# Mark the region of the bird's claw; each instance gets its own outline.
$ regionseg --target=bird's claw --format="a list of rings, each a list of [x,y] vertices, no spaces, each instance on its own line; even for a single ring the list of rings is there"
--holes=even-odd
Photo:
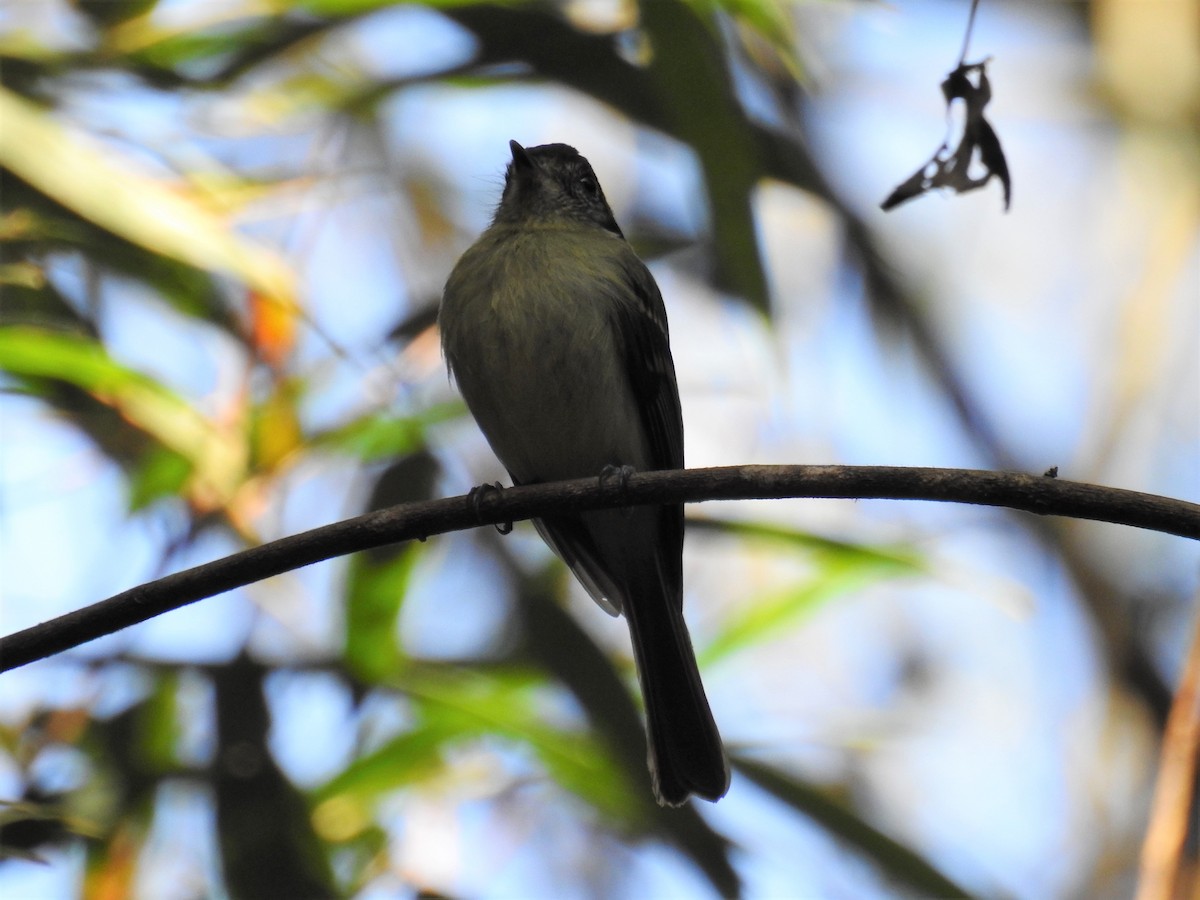
[[[611,479],[616,479],[622,492],[627,489],[629,477],[636,473],[636,469],[629,465],[614,465],[610,464],[603,468],[599,476],[599,481],[601,488]],[[631,509],[627,507],[621,510],[623,514],[627,516],[631,513]]]
[[[483,516],[483,505],[489,495],[502,493],[503,487],[498,481],[491,483],[485,483],[471,488],[468,495],[472,503],[477,518],[482,522]],[[509,534],[513,529],[512,520],[507,522],[495,523],[495,527],[500,534],[505,535]]]
[[[617,479],[622,490],[627,489],[629,478],[636,473],[636,469],[632,466],[628,465],[617,465],[609,464],[604,467],[599,476],[599,481],[601,486],[605,485],[610,479]]]

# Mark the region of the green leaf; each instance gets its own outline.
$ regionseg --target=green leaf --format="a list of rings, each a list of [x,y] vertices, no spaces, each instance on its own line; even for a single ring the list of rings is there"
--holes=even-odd
[[[737,653],[757,646],[787,632],[794,624],[837,595],[845,593],[871,580],[856,571],[848,572],[839,568],[825,570],[812,582],[796,586],[762,597],[753,598],[742,607],[743,611],[733,617],[715,638],[697,654],[698,662],[702,667],[709,667]]]
[[[394,679],[393,686],[413,702],[417,717],[412,729],[354,763],[316,793],[319,803],[369,806],[383,793],[423,781],[444,768],[443,752],[450,746],[491,736],[515,742],[534,752],[554,781],[616,819],[628,821],[637,805],[625,781],[591,735],[560,729],[546,722],[541,711],[546,691],[545,678],[533,672],[515,669],[470,670],[456,667],[423,665],[408,668]]]
[[[0,164],[48,196],[109,231],[154,252],[201,268],[228,274],[280,302],[294,305],[295,288],[293,272],[277,254],[234,233],[230,224],[202,202],[200,196],[181,184],[169,185],[137,172],[131,164],[118,158],[115,150],[91,142],[85,135],[61,125],[35,104],[0,86]]]
[[[252,464],[256,472],[273,472],[287,459],[305,448],[305,440],[297,406],[305,391],[304,383],[298,379],[279,379],[272,386],[270,394],[250,409],[249,434]],[[268,354],[269,337],[260,338],[260,352]]]
[[[177,769],[179,765],[178,750],[181,738],[181,733],[177,702],[179,683],[178,670],[165,669],[156,670],[154,688],[148,698],[141,704],[134,723],[137,740],[136,752],[147,769],[152,772],[169,772]]]
[[[751,199],[763,172],[757,142],[750,122],[738,98],[715,19],[705,4],[695,6],[674,2],[654,2],[641,5],[642,23],[654,49],[648,71],[662,94],[674,101],[665,107],[668,129],[695,149],[703,173],[711,212],[712,244],[707,250],[715,263],[718,287],[740,296],[764,313],[768,307],[768,290]]]
[[[367,683],[378,683],[397,671],[403,658],[397,640],[397,621],[415,564],[421,558],[423,547],[419,544],[409,544],[393,554],[369,553],[354,554],[349,562],[348,573],[344,656],[347,665],[356,677]]]
[[[294,7],[315,14],[336,17],[356,15],[395,5],[395,0],[292,0]],[[517,5],[528,0],[424,0],[423,6],[435,8],[450,8],[475,5]]]
[[[130,473],[129,484],[129,505],[131,512],[143,509],[160,499],[180,494],[193,470],[192,464],[182,454],[162,446],[156,446],[146,453]]]
[[[321,446],[354,456],[366,461],[375,461],[409,454],[425,446],[427,429],[431,426],[460,417],[465,413],[465,405],[457,401],[428,407],[411,416],[397,416],[385,413],[372,413],[335,429],[314,436],[311,441],[312,446]]]
[[[231,496],[246,471],[245,442],[225,434],[175,393],[144,375],[113,360],[99,343],[86,337],[21,326],[0,327],[0,370],[22,377],[58,379],[78,387],[121,414],[123,418],[190,463],[196,479],[204,489],[224,498]]]
[[[131,50],[130,57],[151,65],[167,69],[178,69],[191,64],[227,58],[254,43],[265,43],[271,21],[260,21],[233,27],[199,29],[194,27],[186,31],[172,33],[146,27],[140,22],[137,31],[130,29],[121,33],[123,49]],[[136,33],[136,42],[132,37]]]
[[[722,630],[697,656],[701,666],[710,666],[732,655],[779,636],[828,601],[879,580],[924,572],[923,564],[917,555],[904,548],[880,548],[846,543],[779,526],[753,523],[718,522],[711,520],[689,520],[689,528],[719,532],[743,539],[772,542],[803,550],[813,561],[816,571],[809,580],[741,605]]]
[[[514,739],[534,751],[555,781],[609,815],[627,821],[637,807],[628,785],[596,741],[589,736],[556,728],[546,723],[540,711],[547,684],[542,676],[525,670],[505,669],[486,672],[458,670],[449,678],[444,671],[434,676],[403,680],[405,690],[411,697],[424,701],[423,707],[432,722],[459,723],[464,728]]]
[[[357,808],[363,813],[358,818],[369,819],[371,805],[388,792],[422,782],[443,768],[442,749],[451,740],[462,736],[459,729],[423,724],[393,739],[371,753],[356,760],[314,794],[318,806],[316,815],[321,816],[320,806],[328,804]]]
[[[911,570],[916,573],[925,571],[922,557],[907,547],[901,546],[873,546],[834,539],[781,525],[705,518],[688,518],[688,531],[708,531],[737,538],[777,543],[789,547],[857,558],[867,564],[893,565]]]
[[[12,176],[4,178],[4,192],[0,196],[6,214],[0,222],[0,241],[7,256],[39,266],[49,253],[77,254],[98,272],[113,273],[148,285],[165,301],[188,316],[202,318],[238,336],[243,332],[226,304],[221,302],[218,287],[214,277],[193,266],[148,250],[96,225],[20,179]],[[49,314],[38,305],[54,310],[62,307],[54,281],[46,277],[40,291],[25,299],[8,287],[5,291],[5,302],[0,309],[0,321],[46,322]],[[72,309],[65,311],[70,319],[80,319],[80,313]]]
[[[714,3],[720,7],[740,25],[750,29],[768,43],[786,66],[793,77],[799,77],[801,68],[794,41],[793,34],[784,3],[779,0],[690,0],[692,7],[702,10]]]

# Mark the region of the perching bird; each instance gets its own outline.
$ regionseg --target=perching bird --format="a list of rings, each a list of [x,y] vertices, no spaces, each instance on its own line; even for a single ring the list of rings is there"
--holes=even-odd
[[[439,316],[442,344],[449,368],[479,426],[516,485],[601,475],[618,469],[643,471],[683,468],[683,424],[663,301],[651,273],[623,237],[589,162],[569,145],[552,144],[525,149],[513,140],[503,195],[491,225],[458,262],[446,284]],[[659,803],[680,806],[691,793],[715,801],[727,791],[730,771],[706,697],[682,613],[683,508],[674,506],[584,512],[536,521],[540,534],[602,607],[627,618],[648,719],[649,768]]]

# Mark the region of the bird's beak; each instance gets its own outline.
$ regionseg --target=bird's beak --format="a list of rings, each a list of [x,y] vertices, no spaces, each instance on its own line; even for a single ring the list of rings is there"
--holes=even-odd
[[[524,147],[514,140],[510,140],[509,144],[512,155],[512,160],[514,168],[520,172],[528,172],[532,170],[533,164],[527,152]]]

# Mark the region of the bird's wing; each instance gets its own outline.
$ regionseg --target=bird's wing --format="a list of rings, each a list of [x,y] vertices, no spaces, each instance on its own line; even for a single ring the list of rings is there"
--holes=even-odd
[[[615,324],[623,345],[627,374],[649,446],[652,469],[681,469],[684,465],[682,412],[673,360],[670,350],[666,312],[659,288],[644,263],[631,252],[624,268],[637,303],[618,303]],[[678,606],[682,607],[683,506],[677,505],[662,509],[658,547],[661,571],[667,583],[668,593]]]
[[[645,265],[630,252],[630,261],[623,267],[637,302],[615,305],[615,325],[624,349],[627,374],[649,442],[653,469],[678,469],[684,464],[682,415],[674,365],[670,350],[666,312],[659,288]]]

